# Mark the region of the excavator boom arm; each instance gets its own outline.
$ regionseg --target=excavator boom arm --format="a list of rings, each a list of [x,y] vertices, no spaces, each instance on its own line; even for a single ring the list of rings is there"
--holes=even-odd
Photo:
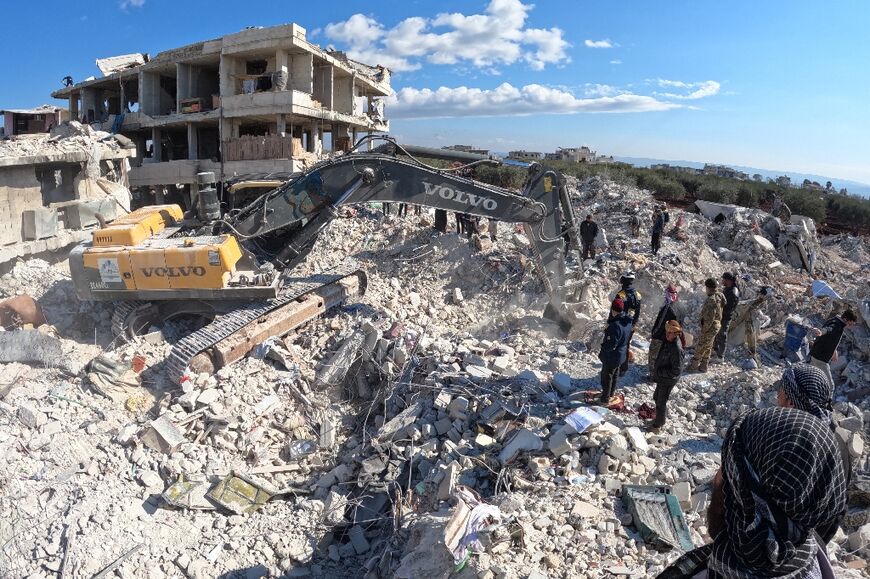
[[[352,153],[315,165],[312,169],[248,206],[233,220],[232,229],[244,239],[258,237],[295,223],[302,224],[276,259],[280,267],[290,267],[304,257],[316,237],[336,214],[338,207],[376,201],[407,203],[473,215],[495,220],[524,224],[538,270],[549,294],[551,306],[560,311],[564,302],[562,289],[565,281],[564,234],[573,231],[573,217],[565,203],[566,196],[560,174],[537,165],[531,165],[523,192],[517,193],[470,179],[452,171],[433,168],[416,161],[379,153]]]

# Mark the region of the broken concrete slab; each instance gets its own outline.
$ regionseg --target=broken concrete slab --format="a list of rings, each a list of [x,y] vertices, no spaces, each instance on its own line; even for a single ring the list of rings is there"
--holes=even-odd
[[[423,405],[421,401],[417,401],[412,405],[402,411],[379,429],[375,438],[380,442],[388,442],[403,437],[406,433],[406,429],[412,426],[423,411]]]
[[[499,459],[502,465],[505,465],[517,457],[521,452],[528,451],[536,451],[542,449],[543,443],[539,436],[526,428],[522,428],[517,431],[503,448],[499,454]]]
[[[149,427],[140,437],[143,443],[150,448],[159,452],[166,454],[171,454],[182,444],[187,441],[177,427],[172,423],[167,415],[163,415],[149,423]]]

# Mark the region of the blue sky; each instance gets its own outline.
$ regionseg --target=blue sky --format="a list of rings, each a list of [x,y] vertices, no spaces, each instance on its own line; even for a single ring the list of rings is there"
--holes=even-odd
[[[296,22],[308,29],[309,39],[324,46],[331,45],[367,62],[392,67],[395,94],[387,108],[393,133],[406,142],[431,145],[462,143],[503,151],[520,148],[543,151],[586,144],[604,154],[724,163],[812,173],[870,182],[870,73],[870,44],[865,39],[870,5],[864,2],[772,1],[765,2],[631,1],[618,2],[491,0],[460,2],[291,2],[248,0],[241,2],[149,0],[93,0],[82,2],[9,2],[5,7],[4,35],[0,37],[0,107],[29,107],[51,101],[49,94],[68,73],[78,80],[98,73],[93,59],[131,52],[155,52],[251,27]],[[33,14],[50,15],[29,26],[9,24],[33,21]]]

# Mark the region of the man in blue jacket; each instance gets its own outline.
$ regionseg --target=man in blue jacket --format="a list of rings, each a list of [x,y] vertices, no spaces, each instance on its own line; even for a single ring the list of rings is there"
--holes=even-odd
[[[615,392],[618,379],[620,366],[627,360],[628,347],[632,329],[632,320],[625,312],[625,305],[622,299],[617,298],[612,302],[609,320],[599,355],[599,359],[602,363],[601,376],[602,391],[600,401],[601,405],[607,405]]]

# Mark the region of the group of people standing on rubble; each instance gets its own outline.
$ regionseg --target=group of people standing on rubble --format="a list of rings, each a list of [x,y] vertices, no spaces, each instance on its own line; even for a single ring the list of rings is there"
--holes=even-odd
[[[738,308],[741,296],[737,276],[726,270],[719,281],[710,277],[703,282],[706,298],[700,313],[700,335],[695,342],[693,355],[685,367],[685,373],[707,373],[711,357],[719,363],[725,360],[729,331],[743,330],[745,344],[750,355],[751,367],[759,367],[755,315],[774,292],[770,287],[760,287],[755,298]],[[664,299],[651,328],[648,355],[648,381],[657,384],[654,395],[655,417],[648,426],[653,430],[664,426],[667,415],[667,403],[671,393],[683,373],[687,339],[682,327],[686,318],[686,311],[679,299],[679,288],[671,282],[664,290]],[[641,296],[634,286],[635,274],[629,271],[620,277],[620,288],[612,302],[599,355],[602,366],[600,403],[607,406],[615,392],[619,377],[625,374],[632,357],[630,345],[641,312]],[[815,339],[810,349],[810,363],[820,371],[833,388],[833,381],[829,365],[832,360],[836,361],[836,351],[845,329],[856,323],[857,317],[853,311],[847,309],[841,314],[826,321],[822,329],[814,329]]]
[[[728,430],[721,453],[721,466],[713,481],[706,522],[713,541],[682,556],[657,577],[661,579],[706,579],[748,577],[793,577],[832,579],[834,574],[824,546],[834,537],[847,508],[846,493],[853,462],[833,415],[834,384],[829,368],[845,329],[856,323],[857,315],[848,309],[815,330],[809,362],[788,366],[774,386],[777,392],[777,407],[752,411],[738,418]],[[752,316],[772,294],[772,288],[762,287],[755,298],[739,310],[740,290],[736,275],[726,271],[719,281],[711,278],[703,283],[707,296],[700,313],[701,333],[686,371],[706,373],[711,355],[722,361],[727,351],[728,332],[743,325],[750,354],[757,364],[757,337]],[[647,426],[655,431],[666,423],[668,398],[682,375],[687,338],[681,327],[686,316],[676,284],[671,283],[664,289],[664,299],[651,328],[647,379],[655,383],[655,417]],[[629,345],[640,315],[641,295],[634,287],[635,275],[627,271],[620,279],[621,286],[611,304],[604,339],[600,350],[602,394],[599,403],[610,405],[620,375],[626,370],[630,357]]]

